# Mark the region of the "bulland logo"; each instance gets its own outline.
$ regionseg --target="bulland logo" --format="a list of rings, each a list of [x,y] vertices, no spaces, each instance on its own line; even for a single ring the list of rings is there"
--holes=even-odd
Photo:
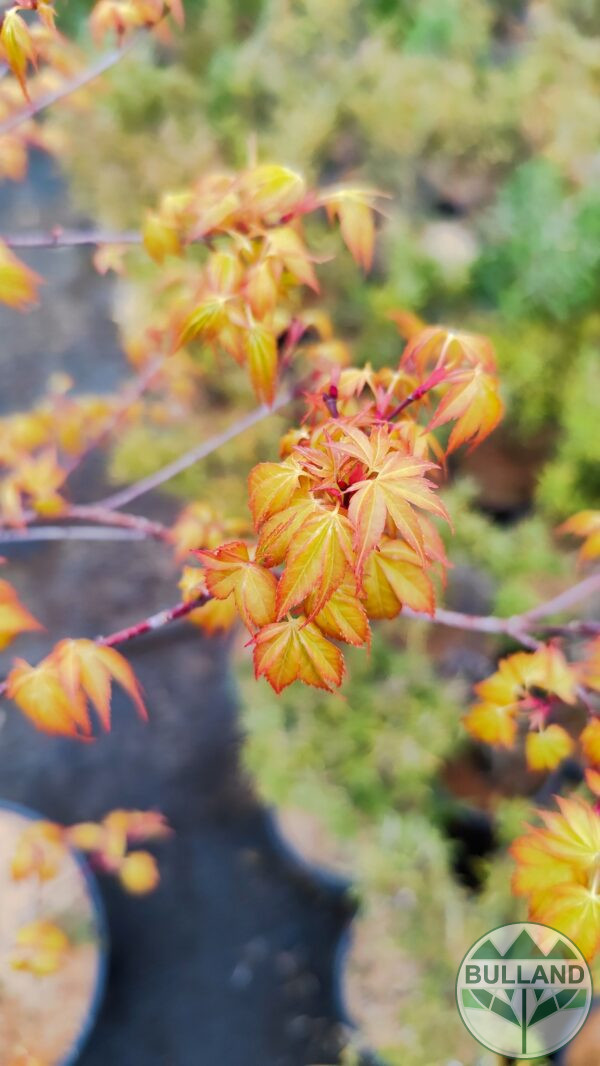
[[[583,1026],[589,1013],[592,999],[592,980],[588,964],[575,944],[557,930],[535,923],[515,923],[500,927],[479,939],[467,953],[460,966],[456,984],[457,1006],[464,1024],[483,1046],[501,1055],[523,1059],[535,1059],[557,1050],[569,1042]]]

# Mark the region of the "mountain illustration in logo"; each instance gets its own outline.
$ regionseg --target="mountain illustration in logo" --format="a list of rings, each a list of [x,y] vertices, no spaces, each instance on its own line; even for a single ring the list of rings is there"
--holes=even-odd
[[[523,930],[517,937],[511,946],[502,954],[490,939],[486,940],[471,957],[474,960],[498,960],[563,959],[578,959],[576,955],[566,942],[557,939],[553,947],[545,954],[527,931]]]

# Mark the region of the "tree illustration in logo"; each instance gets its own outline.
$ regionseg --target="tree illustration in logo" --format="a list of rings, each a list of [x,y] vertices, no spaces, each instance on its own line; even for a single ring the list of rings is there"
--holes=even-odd
[[[533,987],[504,988],[493,991],[486,989],[462,989],[462,1000],[464,1008],[488,1011],[519,1027],[521,1031],[521,1052],[526,1055],[528,1033],[534,1026],[558,1013],[578,1009],[585,1009],[587,1002],[586,989],[566,988],[557,990],[552,986],[538,989]],[[476,960],[495,962],[543,960],[548,962],[570,960],[578,961],[578,957],[566,943],[558,938],[552,948],[546,953],[538,946],[527,931],[523,930],[503,955],[490,939],[486,940],[470,958]]]

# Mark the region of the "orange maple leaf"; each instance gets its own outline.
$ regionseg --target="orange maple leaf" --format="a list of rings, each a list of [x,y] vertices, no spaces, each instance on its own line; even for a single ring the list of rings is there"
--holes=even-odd
[[[88,711],[88,700],[94,706],[105,729],[110,729],[111,681],[116,680],[132,699],[143,719],[147,716],[140,689],[131,668],[122,655],[113,648],[99,645],[89,639],[60,641],[50,654],[35,667],[23,660],[16,660],[7,678],[7,693],[40,730],[53,734],[83,738],[92,736],[92,725]]]
[[[256,677],[265,676],[276,692],[280,692],[294,681],[299,680],[311,686],[330,690],[341,684],[344,671],[343,658],[338,648],[326,638],[314,622],[309,622],[301,616],[270,624],[260,630],[253,639],[254,647],[254,663]]]
[[[513,884],[514,893],[528,897],[531,918],[564,933],[574,940],[589,959],[600,949],[600,897],[598,890],[600,879],[600,814],[581,799],[562,799],[558,798],[559,811],[540,811],[545,827],[532,829],[512,845],[511,851],[517,863]]]
[[[348,519],[336,509],[320,508],[311,514],[292,536],[286,556],[285,569],[277,587],[277,616],[279,620],[311,594],[311,617],[322,609],[343,580],[346,572],[354,566],[354,554],[352,546],[352,526]]]
[[[0,650],[6,648],[18,634],[29,631],[38,631],[44,629],[41,625],[20,602],[16,592],[9,582],[0,579]]]
[[[20,310],[24,310],[31,304],[36,302],[38,294],[38,287],[42,282],[42,278],[28,267],[12,253],[4,241],[0,240],[0,301]]]
[[[37,61],[37,53],[29,26],[19,13],[16,5],[3,13],[0,29],[0,51],[16,77],[27,100],[30,100],[26,82],[26,73],[29,64],[36,65]]]
[[[142,697],[140,687],[128,662],[115,648],[105,646],[86,639],[69,639],[58,642],[50,656],[56,664],[67,693],[75,699],[89,700],[96,710],[105,729],[110,730],[111,687],[114,680],[129,694],[143,720],[147,718],[147,712]]]
[[[574,535],[583,539],[579,554],[580,559],[588,561],[600,557],[600,511],[592,510],[586,510],[577,513],[557,528],[559,533]]]
[[[384,537],[378,549],[371,553],[366,563],[363,581],[366,608],[370,618],[394,618],[404,606],[433,615],[435,607],[435,591],[431,580],[423,569],[423,560],[413,549],[403,542]]]
[[[79,692],[73,697],[65,691],[64,681],[59,672],[57,664],[48,657],[35,667],[20,658],[16,660],[7,678],[7,694],[36,726],[40,730],[55,735],[86,737],[91,734],[91,725],[85,701]]]
[[[322,195],[321,200],[325,205],[330,218],[338,217],[343,240],[358,265],[367,272],[372,266],[375,239],[375,230],[373,214],[373,204],[378,194],[372,190],[347,188],[335,190]]]
[[[201,561],[206,570],[206,585],[210,593],[221,601],[233,596],[238,611],[248,629],[252,631],[274,620],[277,588],[277,580],[271,572],[250,559],[247,546],[243,541],[233,541],[213,550],[198,550],[193,552]]]
[[[553,770],[568,756],[573,752],[574,742],[564,728],[557,724],[553,723],[538,731],[532,731],[527,734],[525,745],[526,755],[528,766],[535,771]]]
[[[380,541],[389,518],[402,538],[424,559],[424,537],[417,513],[417,508],[448,519],[447,513],[442,503],[435,497],[433,484],[425,475],[436,465],[428,461],[403,455],[390,450],[389,436],[386,431],[375,431],[370,439],[361,430],[347,431],[354,439],[348,446],[345,441],[340,445],[347,454],[354,455],[366,468],[367,475],[349,486],[348,491],[352,496],[348,509],[348,516],[355,529],[355,548],[357,552],[357,574],[361,575],[367,557]]]
[[[553,766],[558,764],[561,750],[566,755],[571,749],[570,739],[559,726],[546,726],[547,698],[557,697],[565,703],[574,704],[576,697],[576,673],[555,645],[544,645],[534,652],[519,652],[502,660],[496,673],[475,686],[475,691],[481,701],[468,712],[464,720],[465,727],[473,736],[487,743],[511,747],[516,737],[518,714],[532,716],[530,725],[538,726],[540,713],[543,719],[543,731],[534,739],[527,739],[526,752],[532,768],[538,769],[552,761]]]
[[[454,373],[449,378],[451,383],[428,426],[429,431],[456,419],[449,438],[447,449],[448,454],[467,441],[471,441],[471,449],[476,446],[495,429],[502,417],[504,408],[498,392],[499,383],[496,377],[483,369],[478,364],[474,368]]]
[[[480,366],[487,371],[493,373],[496,368],[496,360],[493,346],[487,337],[463,331],[457,331],[442,325],[434,325],[412,335],[402,354],[401,365],[414,370],[422,377],[432,365],[454,369],[467,365]]]
[[[318,627],[326,636],[356,646],[361,646],[370,643],[370,631],[367,613],[363,604],[357,595],[356,582],[353,576],[348,574],[319,612],[315,613],[315,596],[310,593],[305,602],[306,615],[312,618]]]
[[[256,530],[269,517],[284,509],[290,502],[299,487],[302,472],[294,458],[289,458],[281,463],[259,463],[254,467],[249,476],[249,500],[251,510]]]

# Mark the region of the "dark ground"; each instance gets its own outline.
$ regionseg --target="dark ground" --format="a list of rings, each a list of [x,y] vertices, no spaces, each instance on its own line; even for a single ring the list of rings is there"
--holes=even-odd
[[[92,744],[50,739],[36,732],[12,705],[5,705],[0,722],[0,798],[19,801],[63,822],[98,817],[116,806],[160,809],[176,831],[158,850],[163,883],[154,895],[142,900],[129,898],[109,882],[101,886],[108,910],[112,949],[108,992],[100,1021],[80,1061],[82,1066],[293,1066],[334,1061],[339,1044],[332,966],[333,955],[346,918],[341,900],[293,874],[270,844],[267,822],[240,770],[235,691],[224,642],[208,641],[185,623],[133,645],[127,652],[146,693],[151,720],[145,726],[125,699],[115,697],[113,732]],[[133,621],[175,600],[175,574],[163,548],[153,544],[106,544],[59,544],[4,550],[10,562],[5,572],[49,633],[23,640],[18,651],[34,662],[61,636],[93,636]],[[85,389],[110,389],[124,369],[110,315],[111,283],[94,275],[86,250],[51,250],[29,255],[27,260],[48,279],[39,309],[27,316],[0,309],[0,403],[4,411],[27,406],[37,397],[49,372],[66,368]],[[0,233],[65,222],[64,191],[45,160],[34,157],[30,181],[23,187],[4,185],[0,190]],[[95,471],[86,474],[84,494],[94,496]]]

